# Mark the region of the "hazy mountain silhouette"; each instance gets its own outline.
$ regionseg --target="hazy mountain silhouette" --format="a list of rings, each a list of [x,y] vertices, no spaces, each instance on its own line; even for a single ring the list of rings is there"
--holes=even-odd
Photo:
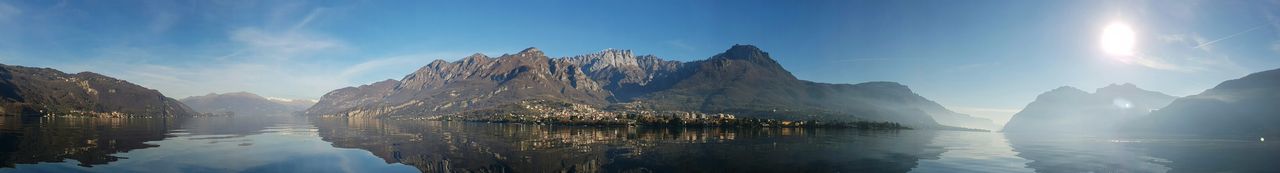
[[[1092,94],[1072,87],[1064,86],[1039,95],[1035,101],[1028,104],[1024,109],[1013,116],[1002,130],[1006,132],[1109,132],[1123,123],[1146,116],[1153,110],[1163,107],[1173,101],[1176,97],[1163,94],[1158,92],[1143,90],[1132,84],[1114,84],[1098,89]]]
[[[982,129],[994,131],[1000,130],[1001,126],[996,124],[990,119],[976,117],[966,114],[958,113],[947,109],[939,104],[929,101],[931,102],[924,102],[925,105],[920,105],[921,109],[932,116],[939,124],[947,126],[959,127],[975,129]]]
[[[211,93],[203,96],[193,96],[185,98],[179,100],[190,107],[197,112],[215,114],[221,114],[229,112],[234,113],[234,115],[248,115],[252,116],[267,115],[288,115],[296,111],[302,111],[315,103],[304,100],[291,100],[269,99],[252,93],[244,92],[233,92],[220,94]]]
[[[144,116],[153,117],[186,116],[196,115],[197,113],[176,100],[163,96],[160,92],[117,79],[90,72],[82,72],[74,74],[67,74],[54,69],[4,65],[0,63],[0,114],[9,115],[81,115],[104,116]]]
[[[1280,68],[1251,74],[1239,79],[1229,80],[1199,94],[1178,99],[1166,107],[1154,112],[1149,116],[1139,121],[1135,121],[1132,125],[1135,130],[1165,132],[1203,134],[1248,134],[1273,135],[1280,134],[1280,103]]]
[[[477,54],[452,62],[436,60],[400,80],[389,80],[369,85],[339,89],[326,94],[317,105],[305,111],[309,115],[364,117],[410,116],[439,115],[486,109],[532,99],[547,100],[601,107],[612,105],[629,105],[643,109],[693,111],[708,113],[732,113],[740,116],[782,119],[862,120],[889,121],[918,126],[936,126],[933,116],[953,116],[960,115],[914,93],[904,85],[891,82],[871,82],[859,84],[829,84],[799,80],[770,57],[768,53],[750,45],[735,45],[724,52],[705,60],[686,62],[664,60],[651,55],[635,56],[630,51],[610,49],[599,53],[561,58],[549,58],[536,48],[530,48],[515,54],[504,55],[494,58]]]

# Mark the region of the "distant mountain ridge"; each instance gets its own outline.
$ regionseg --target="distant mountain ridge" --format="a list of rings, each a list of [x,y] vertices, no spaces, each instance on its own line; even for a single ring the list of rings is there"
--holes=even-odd
[[[1111,132],[1125,123],[1147,116],[1152,111],[1170,104],[1176,97],[1153,91],[1144,90],[1132,84],[1113,84],[1097,89],[1093,94],[1073,87],[1064,86],[1039,95],[1036,100],[1030,103],[1021,111],[1015,114],[1003,128],[1004,132]]]
[[[51,115],[114,116],[164,117],[185,116],[193,116],[198,114],[181,103],[171,98],[166,97],[159,92],[121,80],[90,72],[82,72],[74,74],[67,74],[60,71],[48,68],[35,68],[0,64],[0,114],[7,115],[28,115],[32,116]]]
[[[367,85],[343,88],[327,93],[317,104],[306,111],[306,115],[360,117],[430,116],[462,113],[513,104],[523,100],[548,100],[608,109],[678,110],[711,113],[730,113],[746,117],[794,119],[863,120],[896,122],[918,126],[938,126],[930,112],[960,115],[914,93],[904,85],[891,82],[871,82],[859,84],[828,84],[799,80],[764,52],[752,45],[735,45],[726,51],[705,60],[686,62],[664,60],[651,55],[636,56],[629,50],[608,49],[598,53],[560,58],[548,58],[537,48],[529,48],[515,54],[507,54],[494,58],[479,53],[453,62],[436,60],[399,80],[388,80]]]
[[[235,115],[259,116],[268,115],[289,115],[296,111],[303,111],[315,103],[305,100],[292,100],[272,99],[246,92],[232,92],[220,94],[212,93],[202,96],[192,96],[179,100],[190,107],[197,112],[213,114],[224,114],[229,112]]]
[[[1127,130],[1158,132],[1169,132],[1194,134],[1268,135],[1275,136],[1280,134],[1280,101],[1280,69],[1275,69],[1255,73],[1236,79],[1225,81],[1214,87],[1199,94],[1177,99],[1167,106],[1154,112],[1149,116],[1139,121],[1133,122]]]

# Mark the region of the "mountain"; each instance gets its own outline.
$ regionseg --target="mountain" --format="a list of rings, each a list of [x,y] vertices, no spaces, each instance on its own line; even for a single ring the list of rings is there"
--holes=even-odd
[[[326,94],[315,104],[304,111],[304,115],[349,115],[348,111],[360,105],[372,104],[380,101],[391,93],[400,81],[389,79],[371,84],[354,87],[348,87],[335,90]]]
[[[355,117],[380,117],[390,115],[437,115],[491,107],[532,99],[553,100],[570,103],[603,106],[609,94],[581,71],[581,65],[562,62],[552,61],[536,48],[530,48],[515,54],[507,54],[494,59],[479,53],[452,63],[437,60],[398,81],[390,80],[356,88],[346,88],[331,92],[325,95],[317,106],[310,108],[306,113],[324,115],[338,114]]]
[[[286,99],[282,98],[266,97],[266,99],[278,104],[285,105],[290,112],[299,112],[303,111],[312,106],[318,102],[317,100],[303,99]]]
[[[1147,116],[1152,111],[1170,104],[1176,97],[1157,92],[1140,89],[1135,85],[1126,83],[1120,85],[1114,84],[1098,89],[1092,93],[1068,86],[1064,86],[1039,95],[1036,100],[1027,105],[1024,109],[1013,116],[1002,130],[1006,132],[1110,132],[1125,123]]]
[[[507,54],[494,58],[479,53],[453,62],[436,60],[399,80],[388,80],[358,87],[347,87],[327,93],[317,104],[306,111],[307,115],[324,116],[372,117],[451,115],[497,108],[530,100],[545,100],[606,110],[685,111],[707,113],[729,113],[744,117],[777,119],[890,121],[921,127],[938,125],[931,113],[957,114],[915,93],[903,85],[891,82],[872,82],[857,84],[829,84],[799,80],[759,48],[749,45],[735,45],[726,51],[705,60],[683,62],[666,60],[650,55],[635,56],[630,50],[607,49],[598,53],[559,58],[548,58],[537,48],[530,48],[515,54]]]
[[[1251,74],[1239,79],[1229,80],[1199,94],[1185,97],[1176,100],[1168,106],[1154,112],[1149,116],[1133,123],[1134,130],[1161,132],[1200,134],[1271,135],[1280,134],[1280,125],[1275,124],[1280,121],[1280,95],[1280,68]]]
[[[215,114],[233,113],[235,115],[249,115],[253,116],[270,115],[287,115],[293,112],[303,110],[315,103],[303,100],[272,99],[263,97],[252,93],[244,92],[234,92],[219,94],[212,93],[202,96],[192,96],[178,100],[190,107],[197,112]]]
[[[67,74],[60,71],[48,68],[37,68],[6,65],[0,64],[0,114],[32,116],[53,115],[121,116],[169,117],[178,116],[193,116],[197,113],[174,99],[166,97],[157,91],[140,86],[121,80],[90,72],[82,72],[74,74]]]
[[[974,129],[995,130],[999,130],[1001,127],[989,119],[976,117],[966,114],[959,113],[951,111],[940,105],[935,106],[931,105],[922,105],[922,110],[933,117],[939,124],[947,126],[960,127]],[[936,103],[928,102],[931,104],[938,104]]]
[[[617,102],[630,100],[641,95],[670,87],[675,82],[667,79],[679,78],[684,73],[679,73],[685,62],[664,60],[652,55],[635,56],[630,50],[607,49],[598,53],[555,59],[556,63],[578,64],[588,77],[597,82],[604,89],[610,91],[611,96],[609,100]]]
[[[674,79],[665,79],[673,82],[672,86],[639,97],[635,100],[657,110],[683,110],[718,113],[730,113],[742,116],[783,119],[822,119],[887,121],[919,126],[926,126],[938,124],[928,114],[921,109],[921,105],[933,106],[938,105],[912,92],[906,86],[891,82],[870,82],[853,85],[818,83],[798,79],[771,58],[769,54],[752,45],[735,45],[728,50],[705,60],[686,63],[683,69],[677,71]]]

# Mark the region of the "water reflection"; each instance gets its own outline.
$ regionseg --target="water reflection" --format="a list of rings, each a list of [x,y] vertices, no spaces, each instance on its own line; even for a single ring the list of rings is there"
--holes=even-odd
[[[619,127],[610,128],[420,121],[327,118],[316,120],[321,137],[339,147],[366,149],[390,163],[398,162],[414,166],[425,172],[448,172],[455,171],[478,172],[554,172],[561,171],[584,172],[814,172],[905,172],[914,167],[920,158],[935,158],[944,151],[924,149],[935,133],[920,131],[872,131],[778,128],[770,129],[671,128]]]
[[[16,147],[4,146],[6,158],[19,160],[9,162],[9,168],[0,168],[0,172],[263,172],[418,172],[414,168],[398,164],[388,164],[364,150],[334,148],[331,144],[320,139],[316,128],[301,117],[217,117],[157,121],[133,118],[114,119],[72,118],[51,118],[30,122],[4,121],[1,127],[6,130],[3,141],[24,144]],[[60,144],[68,139],[99,141],[114,141],[117,146],[144,146],[140,147],[114,147],[106,145],[82,145],[73,143],[66,145],[43,145],[48,144]],[[62,122],[84,122],[88,125],[70,125]],[[50,157],[24,160],[29,155]],[[59,155],[69,150],[72,157]]]
[[[1280,159],[1280,144],[1244,137],[1223,139],[1198,136],[1161,136],[1157,135],[1109,136],[1021,134],[908,130],[904,131],[872,131],[790,128],[751,129],[701,128],[588,127],[422,121],[288,117],[232,117],[177,119],[143,118],[30,118],[6,117],[0,120],[0,172],[500,172],[1275,172],[1274,163]]]
[[[955,131],[938,131],[936,136],[926,149],[944,151],[938,158],[930,158],[920,161],[920,165],[910,172],[946,172],[950,173],[957,172],[1034,172],[1025,166],[1032,161],[1017,156],[1017,152],[1009,145],[1009,141],[1005,139],[1004,135],[999,133]]]
[[[1274,164],[1280,160],[1280,145],[1270,144],[1244,138],[1234,139],[1220,139],[1220,137],[1189,136],[1148,135],[1080,135],[1006,134],[1013,149],[1018,152],[1017,156],[1032,160],[1027,166],[1039,172],[1275,172]]]
[[[47,118],[0,117],[0,167],[13,167],[17,164],[30,164],[42,162],[58,162],[69,159],[79,162],[79,166],[87,167],[104,164],[122,159],[110,154],[157,146],[144,142],[161,140],[166,137],[165,132],[176,127],[173,119],[152,118]]]

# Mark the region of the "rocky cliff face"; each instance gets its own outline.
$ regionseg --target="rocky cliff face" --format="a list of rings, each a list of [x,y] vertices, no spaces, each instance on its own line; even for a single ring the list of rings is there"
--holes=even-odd
[[[1169,105],[1154,112],[1149,116],[1131,124],[1133,130],[1146,131],[1203,134],[1269,135],[1271,136],[1280,135],[1280,125],[1275,124],[1280,121],[1280,97],[1280,68],[1251,74],[1239,79],[1226,81],[1202,93],[1178,99]]]
[[[312,105],[306,101],[296,101],[273,100],[252,93],[244,92],[235,92],[219,94],[212,93],[202,96],[194,96],[185,98],[178,100],[187,105],[197,112],[213,114],[224,114],[229,112],[235,115],[248,116],[289,115],[296,111],[301,111]]]
[[[1147,116],[1152,111],[1170,104],[1176,97],[1141,89],[1132,84],[1112,85],[1098,89],[1093,93],[1066,86],[1055,89],[1040,95],[1035,101],[1029,104],[1012,118],[1006,125],[1003,130],[1007,132],[1109,132],[1118,128],[1125,123]]]
[[[157,91],[149,89],[121,80],[90,72],[84,72],[73,74],[67,74],[57,70],[46,68],[35,68],[0,64],[0,114],[9,115],[27,115],[31,116],[50,115],[122,116],[166,117],[177,116],[191,116],[197,114],[189,108],[173,99],[164,96]]]
[[[600,84],[603,89],[610,91],[612,101],[628,101],[637,96],[669,87],[673,84],[672,78],[677,78],[678,72],[685,64],[680,62],[664,60],[651,55],[636,56],[629,50],[608,49],[603,52],[556,59],[554,61],[567,64],[577,64],[581,71],[586,72],[588,77]]]
[[[343,88],[332,91],[323,96],[316,104],[304,111],[305,115],[345,115],[354,108],[360,105],[371,104],[382,100],[389,95],[399,82],[398,80],[386,80],[367,85]]]
[[[435,61],[407,76],[398,82],[387,81],[375,87],[371,86],[332,92],[323,97],[319,104],[307,112],[316,115],[336,115],[358,117],[379,117],[391,115],[434,115],[458,113],[463,111],[481,109],[530,99],[553,100],[581,104],[603,106],[610,94],[604,90],[582,70],[582,64],[575,64],[564,61],[553,61],[536,48],[530,48],[515,54],[503,55],[497,58],[490,58],[484,55],[476,54],[455,62]],[[330,108],[328,104],[337,104],[338,108]],[[370,93],[368,94],[346,94],[350,93]]]
[[[689,62],[668,61],[650,55],[636,56],[631,51],[610,49],[591,54],[560,58],[549,58],[534,47],[513,55],[505,55],[495,58],[477,54],[452,62],[436,60],[398,81],[390,80],[364,86],[339,89],[325,95],[318,104],[307,111],[309,115],[361,117],[415,116],[441,115],[486,109],[527,100],[550,100],[602,108],[617,105],[639,109],[692,111],[708,113],[731,113],[751,117],[787,119],[854,120],[890,121],[913,125],[937,125],[929,112],[945,113],[950,111],[912,92],[905,86],[890,82],[875,82],[852,85],[816,83],[797,79],[765,52],[754,46],[746,45],[735,45],[725,52],[704,60]]]

